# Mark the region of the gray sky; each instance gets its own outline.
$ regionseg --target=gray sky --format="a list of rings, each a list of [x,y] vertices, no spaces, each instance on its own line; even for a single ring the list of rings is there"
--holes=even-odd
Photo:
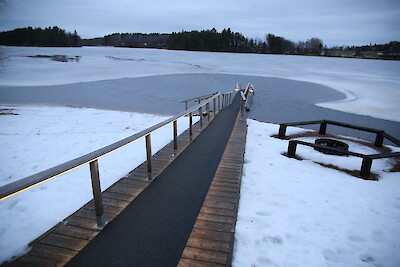
[[[196,1],[184,0],[74,0],[4,0],[6,4],[0,12],[0,31],[11,30],[18,27],[39,27],[58,26],[69,31],[76,29],[81,38],[94,38],[117,32],[139,32],[148,33],[155,32],[168,33],[184,30],[199,30],[215,28],[220,31],[224,28],[230,27],[232,31],[241,32],[244,36],[264,39],[266,33],[272,33],[293,41],[303,41],[312,37],[320,37],[327,46],[340,45],[359,45],[373,43],[385,43],[395,40],[400,41],[400,0],[263,0],[200,0]]]

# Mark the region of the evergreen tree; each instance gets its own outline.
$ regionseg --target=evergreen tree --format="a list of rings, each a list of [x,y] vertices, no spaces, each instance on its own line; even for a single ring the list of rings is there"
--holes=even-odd
[[[34,28],[30,27],[24,28],[18,28],[14,30],[10,31],[0,32],[0,44],[3,45],[35,46],[80,46],[80,38],[76,31],[72,34],[55,26],[53,27],[48,27],[44,29],[40,28]]]

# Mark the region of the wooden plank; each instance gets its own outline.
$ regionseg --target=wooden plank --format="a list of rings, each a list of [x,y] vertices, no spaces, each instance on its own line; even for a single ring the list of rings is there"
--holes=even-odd
[[[180,267],[222,267],[226,265],[220,264],[207,262],[195,260],[191,259],[181,258],[177,266]]]
[[[190,237],[187,243],[187,246],[195,248],[223,252],[227,253],[229,249],[229,242],[216,241],[214,240],[206,239],[195,237]]]
[[[239,201],[237,201],[237,197],[231,197],[219,196],[211,195],[207,195],[205,199],[207,201],[216,201],[230,203],[235,204]]]
[[[128,201],[130,202],[138,195],[128,195],[122,194],[106,191],[102,193],[102,196],[108,198],[112,199]]]
[[[67,225],[61,225],[60,227],[56,228],[53,232],[53,233],[61,235],[73,237],[90,240],[94,238],[97,234],[99,232],[98,230],[83,228]]]
[[[75,216],[71,216],[66,220],[66,224],[72,226],[80,227],[82,228],[93,229],[96,224],[96,220],[92,219],[89,219]]]
[[[223,183],[235,185],[239,187],[239,185],[240,179],[238,178],[228,178],[216,176],[215,177],[213,181],[213,183]]]
[[[134,190],[127,188],[126,188],[119,186],[113,186],[109,188],[108,187],[107,192],[117,193],[118,194],[123,194],[127,195],[136,196],[141,193],[141,190]]]
[[[222,186],[213,185],[211,189],[214,191],[218,191],[229,192],[237,193],[238,191],[238,187],[234,188],[230,187],[226,187]]]
[[[74,216],[85,218],[89,219],[96,220],[96,215],[94,211],[92,210],[81,208],[81,209],[74,213]],[[110,220],[110,218],[114,218],[115,216],[115,214],[113,214],[105,212],[104,214],[106,218],[106,221],[109,222]]]
[[[217,169],[215,176],[219,178],[231,179],[236,180],[236,179],[240,179],[241,175],[240,173],[228,173]]]
[[[217,181],[213,181],[215,182],[212,182],[210,189],[213,191],[228,192],[237,194],[237,193],[239,190],[239,184],[230,183],[226,183]],[[219,190],[219,188],[223,188],[223,190]]]
[[[73,257],[77,254],[77,251],[57,247],[39,243],[38,243],[27,253],[29,254],[27,255],[40,257],[55,261],[57,262],[66,263]]]
[[[205,213],[219,215],[224,216],[228,216],[232,217],[235,216],[236,212],[235,210],[226,209],[218,208],[203,206],[202,207],[200,211],[200,212]]]
[[[241,171],[242,167],[237,165],[239,164],[232,165],[234,164],[225,164],[221,163],[218,168],[223,171],[232,172],[233,172]]]
[[[218,201],[213,201],[205,200],[202,204],[208,207],[220,208],[227,209],[235,210],[237,206],[231,203],[224,202]]]
[[[118,181],[119,183],[135,185],[138,188],[144,189],[146,187],[150,184],[149,182],[145,181],[136,180],[127,178],[123,178]]]
[[[220,232],[212,230],[206,229],[202,229],[194,227],[192,230],[191,237],[197,237],[205,239],[214,240],[216,241],[231,242],[233,237],[231,234],[232,233],[224,232]]]
[[[40,240],[40,243],[54,246],[62,248],[65,248],[73,250],[79,251],[85,246],[89,243],[89,240],[73,237],[66,236],[53,233],[50,233]]]
[[[130,202],[122,200],[118,200],[110,198],[104,197],[102,198],[103,204],[103,205],[107,205],[116,207],[125,208]]]
[[[233,230],[232,224],[221,223],[208,221],[197,219],[195,224],[194,227],[202,229],[224,232],[232,232]]]
[[[40,257],[30,255],[26,255],[23,257],[21,257],[12,262],[12,266],[17,267],[49,267],[60,266],[60,267],[64,265],[64,263],[51,260]],[[3,266],[9,266],[6,262]]]
[[[227,260],[227,253],[220,252],[208,250],[189,247],[186,247],[183,252],[182,257],[185,258],[209,262],[213,263],[226,264]]]
[[[235,222],[235,217],[225,216],[213,214],[208,213],[200,212],[197,218],[200,220],[216,222],[231,224],[234,224]]]
[[[105,213],[109,213],[114,215],[118,215],[124,208],[114,206],[104,205],[103,204],[103,208]],[[85,209],[90,210],[94,212],[95,210],[95,208],[93,204],[88,204],[83,207],[83,209]]]
[[[148,182],[148,179],[147,174],[139,173],[137,173],[133,171],[134,172],[129,173],[125,178],[124,176],[124,179],[128,179],[135,180],[139,181]]]

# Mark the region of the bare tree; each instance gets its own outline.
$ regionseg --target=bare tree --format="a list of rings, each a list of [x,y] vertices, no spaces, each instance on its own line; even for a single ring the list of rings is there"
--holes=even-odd
[[[307,40],[306,43],[306,48],[308,53],[317,54],[317,55],[321,54],[322,49],[323,47],[323,43],[321,39],[314,37],[312,38]]]

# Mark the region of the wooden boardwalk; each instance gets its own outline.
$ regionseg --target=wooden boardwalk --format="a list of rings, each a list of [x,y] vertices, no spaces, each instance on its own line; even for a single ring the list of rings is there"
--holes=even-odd
[[[209,190],[187,243],[180,260],[178,266],[182,267],[213,266],[231,266],[233,251],[235,230],[240,193],[240,188],[245,149],[247,126],[245,118],[239,113],[237,118],[230,138],[214,177]]]
[[[238,207],[243,160],[247,128],[246,121],[239,112],[228,143],[209,190],[180,260],[178,266],[230,266],[233,252],[234,234]],[[96,221],[93,199],[77,211],[31,243],[29,252],[10,263],[5,264],[5,266],[63,266],[68,262],[92,240],[101,231],[95,229]],[[147,180],[147,166],[145,161],[136,168],[126,177],[122,178],[102,193],[104,209],[107,222],[111,221],[117,216],[152,182]],[[168,145],[152,156],[153,176],[157,177],[174,159],[173,140]],[[178,155],[191,143],[188,130],[178,137]],[[193,127],[193,140],[201,133],[198,122]],[[208,125],[208,121],[205,117],[203,123],[203,129]]]
[[[95,230],[96,220],[94,204],[92,200],[70,216],[55,226],[47,232],[29,244],[30,250],[24,255],[9,263],[3,264],[6,266],[63,266],[88,244],[101,230]],[[111,221],[123,211],[151,182],[147,178],[147,164],[144,162],[136,168],[128,175],[115,183],[102,193],[104,210],[107,222]],[[157,177],[191,142],[189,138],[189,131],[187,130],[178,136],[178,148],[176,156],[174,156],[173,141],[152,156],[153,177]],[[193,124],[193,139],[197,137],[201,132],[199,123]],[[206,117],[203,120],[203,128],[207,127],[209,123]],[[211,122],[213,117],[211,115]]]

